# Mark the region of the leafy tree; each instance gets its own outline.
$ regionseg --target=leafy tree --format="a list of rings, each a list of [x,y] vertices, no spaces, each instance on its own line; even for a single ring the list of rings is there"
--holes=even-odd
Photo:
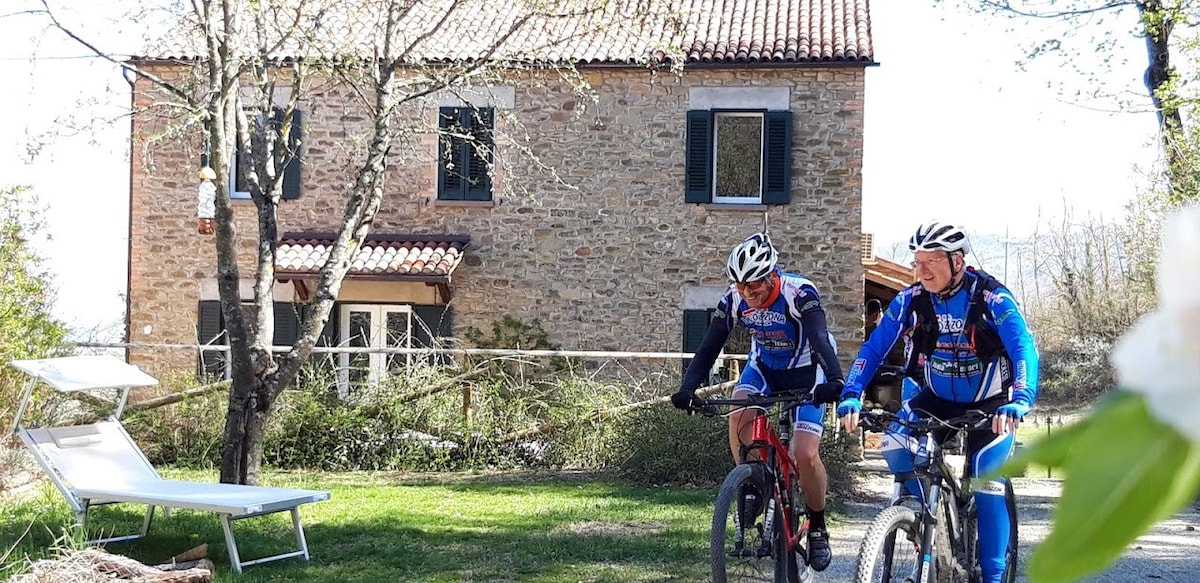
[[[1198,73],[1193,66],[1177,67],[1177,56],[1186,65],[1193,63],[1197,40],[1192,32],[1200,14],[1200,5],[1187,0],[978,0],[978,8],[1012,16],[1062,21],[1063,26],[1059,32],[1063,36],[1101,30],[1099,26],[1111,21],[1105,17],[1123,18],[1129,22],[1133,34],[1144,40],[1146,49],[1146,68],[1142,79],[1159,121],[1159,144],[1164,160],[1164,194],[1173,203],[1200,198],[1200,185],[1196,177],[1200,164],[1197,130],[1185,113],[1198,99],[1187,84]],[[1064,51],[1066,46],[1061,36],[1040,41],[1029,53],[1033,57]],[[1095,54],[1099,55],[1097,67],[1107,62],[1113,43],[1110,34],[1096,35]]]
[[[385,169],[426,134],[455,130],[421,127],[402,113],[401,106],[443,90],[458,95],[466,85],[491,87],[515,73],[554,78],[589,102],[592,96],[585,78],[567,62],[540,62],[521,52],[520,39],[543,39],[547,48],[574,37],[623,26],[632,44],[647,30],[659,30],[668,20],[650,19],[648,2],[605,0],[516,0],[507,4],[504,29],[481,32],[477,52],[463,58],[429,54],[428,39],[444,35],[456,24],[478,22],[479,11],[495,6],[489,1],[335,0],[193,0],[169,20],[180,23],[171,39],[173,46],[194,46],[196,59],[179,62],[168,75],[152,63],[122,62],[61,24],[44,0],[45,13],[57,27],[86,47],[137,76],[135,91],[149,92],[170,111],[175,124],[160,138],[173,139],[199,125],[216,178],[215,246],[219,294],[232,356],[232,380],[220,467],[221,482],[256,484],[262,457],[264,432],[274,403],[308,359],[331,310],[355,250],[362,244],[383,201]],[[319,276],[293,348],[285,354],[271,354],[274,272],[283,169],[296,153],[297,107],[307,96],[338,84],[359,100],[345,105],[347,114],[370,118],[370,133],[345,142],[355,144],[353,178],[345,193],[345,203],[335,242]],[[248,317],[240,308],[237,230],[229,192],[232,152],[250,152],[245,182],[257,213],[254,277],[254,309]],[[279,116],[257,115],[278,108]],[[558,26],[563,22],[584,23],[579,26]],[[512,149],[529,154],[518,142]],[[520,120],[504,120],[518,128]]]
[[[0,188],[0,248],[0,362],[6,363],[12,359],[44,358],[62,347],[67,329],[51,315],[54,293],[51,279],[44,265],[44,261],[32,244],[44,227],[37,199],[32,197],[26,187]],[[10,428],[25,377],[6,365],[0,368],[0,401],[5,407],[0,412],[0,426]]]

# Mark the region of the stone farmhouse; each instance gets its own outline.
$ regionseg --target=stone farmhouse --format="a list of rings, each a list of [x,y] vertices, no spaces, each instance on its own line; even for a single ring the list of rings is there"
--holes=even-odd
[[[616,35],[567,42],[548,58],[570,62],[594,90],[595,101],[580,100],[563,81],[515,71],[505,83],[431,96],[407,112],[434,127],[462,127],[480,139],[476,144],[430,131],[407,138],[402,159],[389,165],[384,203],[340,293],[325,335],[328,343],[355,346],[469,345],[463,340],[471,327],[485,331],[503,317],[540,321],[552,341],[565,349],[680,352],[697,347],[710,310],[727,287],[723,263],[732,246],[767,223],[784,266],[816,281],[847,363],[862,340],[864,299],[890,296],[912,278],[910,270],[873,257],[861,242],[865,70],[875,65],[867,0],[672,1],[685,26],[659,33],[661,43],[681,48],[682,67],[671,70],[646,66],[647,45]],[[162,141],[164,114],[151,107],[156,94],[147,82],[138,80],[133,101],[127,340],[132,343],[222,344],[213,238],[196,230],[196,178],[203,147],[198,132]],[[288,345],[344,206],[356,136],[367,134],[370,115],[352,108],[352,96],[336,88],[303,95],[297,158],[287,170],[279,218],[275,345]],[[197,370],[197,351],[134,349],[129,358],[152,373]],[[181,79],[200,62],[176,53],[133,58],[137,65],[168,79]],[[244,277],[253,276],[254,204],[235,199]],[[351,364],[369,378],[395,363],[394,357],[361,355]],[[503,11],[476,13],[472,27],[501,26]],[[435,46],[447,59],[460,58],[464,49],[446,40]],[[220,352],[205,352],[201,366],[220,374]],[[253,298],[248,279],[242,297]]]

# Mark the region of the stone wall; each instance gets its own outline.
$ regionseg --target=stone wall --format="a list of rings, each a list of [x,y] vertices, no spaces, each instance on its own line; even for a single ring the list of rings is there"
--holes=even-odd
[[[685,292],[716,291],[725,286],[723,264],[730,247],[762,226],[765,211],[784,266],[812,278],[825,298],[828,316],[847,363],[861,341],[863,274],[860,257],[864,74],[861,68],[776,69],[752,70],[696,69],[680,77],[643,70],[591,69],[584,71],[598,98],[593,102],[574,93],[565,84],[514,79],[512,85],[496,92],[498,168],[494,203],[452,204],[436,201],[436,136],[422,127],[393,147],[383,206],[373,226],[374,232],[466,234],[472,238],[464,262],[454,274],[452,288],[457,336],[470,326],[486,329],[503,314],[540,319],[555,342],[570,350],[680,351]],[[170,125],[149,107],[155,95],[140,91],[136,103],[147,108],[135,117],[134,193],[131,207],[130,342],[195,342],[196,308],[203,282],[215,278],[215,248],[212,237],[195,232],[195,188],[201,138],[194,132],[149,144],[145,137],[161,135]],[[690,90],[699,87],[785,87],[794,116],[792,198],[790,205],[738,208],[684,203],[685,126]],[[331,86],[305,99],[303,197],[281,203],[280,231],[330,231],[337,228],[369,118],[347,106],[355,102],[347,91]],[[236,203],[243,278],[251,276],[255,209],[248,200]],[[195,353],[135,352],[133,357],[153,373],[194,367]],[[440,97],[404,113],[407,120],[432,125]]]

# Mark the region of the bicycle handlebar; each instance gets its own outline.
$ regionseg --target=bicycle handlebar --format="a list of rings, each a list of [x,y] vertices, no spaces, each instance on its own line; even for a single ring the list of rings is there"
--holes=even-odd
[[[795,394],[768,395],[752,394],[742,398],[734,399],[710,398],[700,399],[695,397],[691,402],[691,409],[708,417],[720,415],[719,407],[727,407],[731,409],[759,407],[766,408],[775,404],[786,403],[790,407],[813,403],[813,394],[811,390],[803,393]]]
[[[920,433],[926,433],[939,430],[948,429],[954,431],[968,431],[982,429],[990,426],[994,415],[978,410],[969,410],[962,415],[944,419],[939,418],[923,410],[917,410],[924,415],[917,419],[908,419],[887,411],[862,411],[859,424],[868,430],[879,431],[885,430],[887,424],[894,422],[914,430]]]

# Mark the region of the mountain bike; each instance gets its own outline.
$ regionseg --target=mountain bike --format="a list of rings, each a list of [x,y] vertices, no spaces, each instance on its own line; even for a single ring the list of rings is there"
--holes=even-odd
[[[814,576],[808,561],[808,552],[804,545],[809,529],[808,511],[797,480],[798,471],[790,451],[792,408],[812,402],[812,394],[753,395],[738,399],[695,399],[692,408],[706,416],[725,416],[750,407],[756,411],[752,424],[752,441],[741,446],[739,462],[723,481],[716,500],[710,536],[710,558],[713,583],[756,582],[789,583],[810,583]],[[777,406],[778,430],[771,426],[766,411],[773,406]]]
[[[913,472],[896,474],[892,504],[879,513],[867,530],[859,551],[856,583],[976,583],[982,580],[977,544],[978,516],[970,481],[972,472],[969,458],[964,464],[961,477],[957,477],[945,460],[944,453],[955,453],[946,442],[949,437],[963,444],[962,433],[975,430],[990,430],[992,416],[974,409],[958,417],[942,420],[931,416],[920,419],[909,419],[884,411],[863,411],[859,424],[871,431],[883,431],[888,423],[897,423],[909,428],[918,445]],[[1018,554],[1018,532],[1015,499],[1011,483],[1006,480],[1004,496],[1011,527],[1006,556],[1005,583],[1016,581]],[[903,484],[913,478],[923,481],[926,498],[923,502],[912,496],[902,496]]]

